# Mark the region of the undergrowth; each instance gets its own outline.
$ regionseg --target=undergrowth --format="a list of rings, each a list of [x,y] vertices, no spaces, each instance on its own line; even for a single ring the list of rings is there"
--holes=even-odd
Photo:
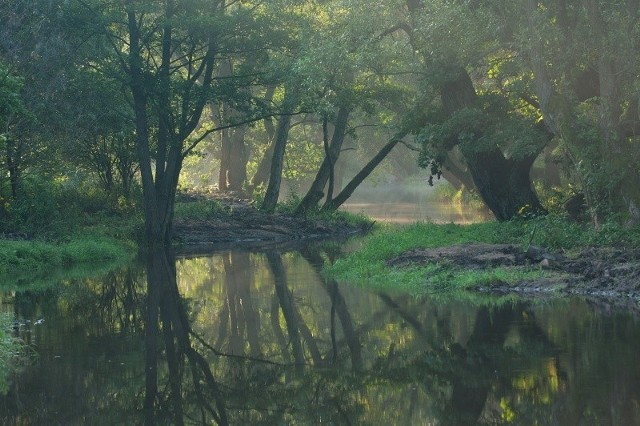
[[[135,246],[131,243],[127,244],[110,238],[93,235],[71,239],[65,242],[52,243],[41,241],[18,241],[0,240],[0,274],[3,278],[0,282],[0,286],[5,287],[12,283],[33,280],[54,275],[56,270],[87,265],[91,265],[92,270],[96,268],[96,263],[102,264],[115,265],[127,262],[134,256]]]

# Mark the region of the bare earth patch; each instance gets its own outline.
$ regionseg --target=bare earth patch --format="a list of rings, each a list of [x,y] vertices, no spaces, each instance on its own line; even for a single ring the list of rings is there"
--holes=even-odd
[[[528,281],[510,283],[498,282],[480,290],[486,291],[532,293],[558,291],[570,294],[582,294],[591,296],[622,297],[640,300],[640,249],[610,248],[586,248],[579,252],[569,254],[549,252],[539,247],[532,247],[526,252],[516,245],[496,244],[463,244],[448,247],[428,249],[417,249],[409,251],[389,261],[388,265],[399,267],[432,263],[438,263],[461,269],[480,269],[500,267],[531,268],[541,268],[552,272],[551,277]]]
[[[249,246],[266,246],[276,244],[294,244],[308,240],[350,236],[367,230],[371,225],[354,226],[346,223],[322,221],[316,221],[284,214],[266,214],[255,208],[249,200],[231,195],[224,196],[217,194],[214,198],[222,203],[227,214],[203,220],[176,220],[174,224],[174,241],[178,245],[180,253],[192,253],[208,251],[212,249],[232,247],[236,245]]]

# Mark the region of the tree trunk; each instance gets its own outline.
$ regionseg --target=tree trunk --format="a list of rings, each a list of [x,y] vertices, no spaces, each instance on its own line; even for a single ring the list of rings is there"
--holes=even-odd
[[[286,108],[285,114],[279,118],[275,141],[273,144],[273,156],[272,154],[269,182],[261,208],[263,210],[271,212],[275,209],[279,196],[284,158],[292,117],[291,112],[292,108]]]
[[[323,211],[335,211],[351,196],[356,189],[373,171],[401,140],[409,132],[405,130],[400,132],[385,145],[351,180],[337,196],[326,203],[322,208]]]
[[[546,213],[534,191],[530,176],[530,171],[537,154],[519,159],[505,157],[500,148],[495,145],[491,147],[479,150],[474,147],[460,147],[464,156],[474,183],[482,199],[498,220],[502,221],[510,219],[523,211],[529,211],[536,214]],[[454,77],[441,85],[440,90],[443,105],[448,114],[452,114],[461,109],[475,106],[477,97],[473,84],[466,70],[458,67],[452,69],[450,74]]]
[[[6,160],[9,178],[12,200],[16,201],[19,195],[20,179],[20,169],[19,165],[20,161],[19,148],[16,144],[15,140],[10,136],[6,141]]]
[[[449,183],[453,185],[456,190],[460,190],[464,187],[467,191],[471,191],[475,189],[475,185],[472,177],[468,170],[463,163],[464,159],[461,152],[457,149],[454,149],[449,152],[442,166],[442,172],[443,176]]]
[[[546,213],[533,189],[530,177],[530,170],[536,156],[532,156],[518,160],[505,158],[502,152],[497,147],[493,150],[470,153],[466,156],[470,171],[479,194],[487,206],[499,221],[506,221],[519,214],[529,212],[537,214]]]
[[[323,191],[333,172],[334,166],[339,156],[346,135],[349,116],[351,111],[350,107],[345,106],[341,106],[338,111],[330,145],[325,148],[325,157],[310,188],[294,211],[294,215],[304,215],[311,209],[315,208],[324,195]]]
[[[243,191],[247,178],[247,165],[249,158],[249,151],[246,145],[245,140],[246,126],[240,126],[232,129],[231,140],[231,153],[228,171],[228,189],[235,191]]]
[[[226,129],[221,131],[220,165],[218,177],[218,188],[223,191],[228,189],[228,174],[231,155],[231,140],[230,133],[231,129]]]
[[[132,97],[136,131],[136,148],[142,181],[146,242],[151,246],[167,246],[171,244],[173,218],[178,181],[184,157],[183,146],[185,141],[198,125],[208,98],[208,91],[213,79],[214,60],[216,51],[211,37],[204,42],[205,53],[197,62],[186,65],[195,70],[191,75],[188,84],[175,87],[170,84],[171,73],[173,36],[172,21],[174,4],[173,0],[166,0],[164,14],[165,20],[161,30],[161,58],[154,77],[157,82],[157,89],[148,93],[148,71],[142,71],[149,67],[142,53],[147,46],[141,45],[148,40],[141,38],[140,26],[143,21],[132,9],[127,12],[129,44],[129,55],[127,63],[123,70],[128,74]],[[152,156],[150,138],[151,119],[148,115],[149,105],[148,97],[153,96],[157,105],[157,137]],[[174,97],[181,98],[180,109],[178,115],[184,118],[175,122],[172,107]],[[155,164],[155,173],[151,170]]]
[[[219,187],[222,191],[227,189],[237,191],[242,191],[245,183],[247,174],[246,169],[248,158],[248,152],[244,138],[246,131],[246,125],[236,126],[221,131],[221,151],[219,177]],[[239,112],[232,107],[228,102],[222,106],[220,114],[222,124],[229,125],[237,121],[240,116]],[[221,78],[227,78],[233,75],[233,63],[229,60],[225,60],[221,65],[219,74]]]
[[[276,128],[271,117],[268,117],[263,120],[264,127],[267,134],[267,147],[249,186],[250,191],[253,191],[266,183],[269,177],[270,166],[273,153],[273,149],[275,142]],[[275,87],[269,87],[265,96],[265,102],[271,102],[275,91]]]

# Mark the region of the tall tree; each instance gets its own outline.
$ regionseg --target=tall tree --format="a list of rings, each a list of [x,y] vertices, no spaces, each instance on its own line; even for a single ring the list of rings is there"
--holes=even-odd
[[[636,165],[640,158],[640,127],[638,93],[638,57],[636,53],[640,42],[640,36],[637,29],[640,18],[640,9],[636,1],[607,2],[592,0],[584,2],[565,0],[557,2],[536,2],[527,0],[518,3],[517,8],[510,7],[502,10],[500,15],[515,35],[516,46],[527,60],[535,78],[536,93],[546,125],[562,142],[561,146],[572,167],[572,173],[585,195],[594,224],[598,226],[612,213],[623,213],[631,224],[640,222],[640,174]],[[526,38],[521,35],[524,30],[528,33]]]
[[[173,214],[178,181],[184,159],[212,129],[200,129],[200,121],[208,101],[212,98],[216,65],[216,55],[219,50],[226,20],[224,1],[191,1],[166,0],[160,1],[131,2],[112,5],[102,2],[83,2],[85,16],[88,10],[94,16],[87,29],[101,28],[101,33],[114,51],[111,57],[91,58],[102,71],[125,83],[128,88],[135,126],[136,148],[143,191],[146,240],[151,245],[167,245],[171,243]]]

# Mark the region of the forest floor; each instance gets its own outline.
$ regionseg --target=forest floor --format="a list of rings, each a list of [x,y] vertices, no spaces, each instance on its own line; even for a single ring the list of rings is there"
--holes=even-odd
[[[505,292],[534,295],[548,293],[578,294],[608,298],[619,298],[640,300],[640,249],[604,247],[592,247],[569,253],[551,253],[540,247],[532,246],[525,252],[519,245],[507,244],[461,244],[448,247],[428,249],[414,249],[388,261],[388,265],[399,267],[433,263],[444,264],[451,268],[466,269],[476,269],[501,267],[516,268],[539,268],[546,272],[542,278],[512,283],[498,281],[487,286],[476,288],[481,291]]]
[[[214,215],[203,219],[185,218],[176,218],[174,225],[174,238],[181,253],[193,253],[218,248],[231,248],[235,246],[265,247],[276,244],[280,246],[287,244],[295,245],[305,241],[333,238],[344,238],[367,232],[373,224],[365,220],[349,221],[339,216],[328,218],[310,218],[296,217],[286,213],[266,214],[255,207],[251,200],[230,192],[224,193],[216,193],[208,197],[217,201],[221,204],[224,214]],[[194,197],[195,202],[202,197]],[[190,201],[183,198],[182,203]]]

